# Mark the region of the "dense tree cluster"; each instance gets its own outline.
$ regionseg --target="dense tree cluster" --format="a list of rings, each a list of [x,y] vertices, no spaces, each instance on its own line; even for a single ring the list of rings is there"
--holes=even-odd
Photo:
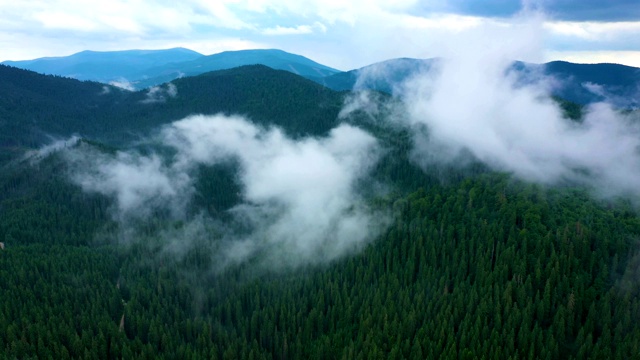
[[[104,240],[119,236],[117,226],[111,219],[112,201],[102,196],[86,194],[67,180],[65,162],[55,154],[33,162],[14,160],[3,165],[0,177],[0,249],[0,330],[0,359],[132,358],[167,359],[283,359],[306,358],[331,359],[588,359],[633,359],[640,355],[640,289],[638,285],[640,220],[634,207],[622,200],[594,200],[584,190],[572,187],[550,188],[518,182],[507,175],[489,172],[478,164],[459,169],[435,165],[425,173],[409,162],[410,136],[402,130],[381,128],[370,122],[360,124],[379,137],[387,151],[373,173],[378,182],[391,185],[385,195],[370,199],[371,204],[393,213],[393,222],[385,233],[359,253],[327,264],[290,271],[265,270],[251,261],[218,271],[213,261],[214,236],[177,257],[163,249],[153,229],[182,224],[166,224],[162,217],[148,224],[143,238],[125,243]],[[113,132],[100,139],[123,137],[132,118],[146,119],[140,128],[165,123],[188,112],[245,112],[264,124],[277,123],[293,135],[321,134],[333,125],[344,94],[334,93],[287,73],[249,67],[175,81],[181,96],[153,105],[138,103],[146,94],[134,93],[125,112],[113,111]],[[239,199],[234,164],[200,168],[193,207],[220,219]],[[108,153],[114,148],[89,141],[82,143]],[[356,115],[352,121],[364,121],[364,114]],[[295,124],[296,114],[308,115]],[[283,89],[291,95],[276,98]],[[568,112],[580,109],[564,104]],[[220,103],[206,102],[215,97]]]
[[[1,325],[8,330],[0,336],[0,350],[9,358],[41,357],[176,358],[348,358],[474,358],[482,353],[489,358],[634,358],[640,346],[640,330],[636,320],[640,313],[636,275],[638,260],[635,247],[640,230],[640,219],[622,205],[608,207],[589,199],[581,190],[552,190],[511,182],[505,176],[483,175],[452,184],[434,185],[405,196],[386,200],[397,212],[397,219],[386,235],[367,248],[365,252],[322,268],[310,268],[298,273],[256,273],[250,264],[213,274],[206,248],[197,248],[179,261],[158,254],[146,246],[121,247],[77,245],[72,235],[57,235],[58,245],[46,237],[28,244],[13,239],[0,254],[2,290]]]
[[[343,101],[344,95],[286,71],[275,70],[259,65],[236,68],[175,80],[171,91],[169,85],[133,92],[94,82],[85,82],[59,77],[41,75],[33,72],[0,65],[0,164],[8,159],[16,148],[35,148],[47,143],[54,138],[64,138],[75,134],[97,140],[121,144],[137,139],[160,126],[193,114],[233,113],[243,115],[261,124],[277,124],[292,135],[315,135],[324,133],[334,126]]]

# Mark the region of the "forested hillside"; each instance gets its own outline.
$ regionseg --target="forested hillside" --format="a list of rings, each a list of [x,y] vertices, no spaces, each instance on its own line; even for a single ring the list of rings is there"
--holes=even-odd
[[[6,61],[2,64],[46,74],[62,76],[80,80],[98,81],[106,84],[113,83],[129,88],[139,90],[163,84],[185,76],[195,76],[207,72],[235,68],[240,66],[260,64],[274,69],[285,70],[310,79],[319,78],[340,72],[302,56],[275,49],[264,49],[228,51],[206,56],[186,48],[173,48],[162,50],[88,51],[84,51],[64,57],[50,57],[19,61]]]
[[[3,139],[0,187],[0,329],[0,359],[52,358],[267,359],[519,359],[634,359],[640,354],[639,250],[640,226],[636,203],[623,197],[594,197],[588,189],[570,182],[557,186],[531,184],[472,160],[464,166],[436,164],[423,169],[414,164],[410,131],[384,121],[384,112],[357,111],[338,119],[347,94],[333,91],[290,73],[259,66],[249,66],[176,80],[151,91],[131,92],[3,67],[0,105]],[[183,217],[174,217],[160,209],[147,209],[152,216],[137,218],[133,225],[115,216],[121,201],[104,193],[83,191],[82,183],[72,181],[77,164],[69,160],[73,151],[96,155],[96,164],[124,158],[127,165],[149,162],[158,166],[182,161],[180,149],[158,145],[157,137],[174,121],[195,114],[241,114],[263,127],[277,125],[283,133],[262,131],[242,144],[249,152],[256,141],[286,137],[295,156],[331,142],[327,137],[341,120],[370,132],[380,144],[379,159],[356,185],[364,200],[348,209],[346,216],[366,206],[380,223],[389,223],[377,238],[345,256],[293,268],[267,268],[260,254],[222,267],[220,263],[220,233],[212,232],[176,250],[167,245],[183,244],[166,237],[189,228],[192,219],[228,220],[247,195],[241,160],[198,164],[193,197]],[[82,138],[50,153],[24,153],[44,145],[48,135],[65,137],[78,133]],[[570,121],[580,121],[583,112],[580,106],[558,99]],[[379,93],[380,108],[391,111],[396,100]],[[293,182],[284,192],[297,191]]]
[[[42,58],[22,61],[6,61],[1,64],[34,71],[43,74],[50,74],[82,80],[98,81],[107,84],[114,84],[130,89],[139,90],[151,88],[185,77],[196,76],[208,72],[231,69],[242,66],[262,65],[273,69],[282,70],[304,77],[336,91],[375,90],[390,94],[399,93],[405,81],[419,75],[434,74],[443,59],[437,58],[426,59],[396,58],[345,71],[340,71],[314,61],[303,56],[276,49],[263,49],[227,51],[206,56],[185,48],[174,48],[162,50],[84,51],[65,57]],[[635,67],[609,63],[585,64],[557,61],[539,64],[514,61],[510,67],[523,82],[537,82],[546,77],[555,79],[558,83],[547,90],[553,95],[582,105],[605,101],[622,108],[638,108],[637,84],[640,79],[639,69]]]
[[[6,155],[5,151],[20,147],[38,147],[50,141],[49,136],[68,136],[75,132],[81,133],[94,126],[99,126],[97,119],[110,112],[126,95],[116,88],[93,82],[81,82],[66,78],[41,75],[33,72],[0,65],[0,146],[2,155]]]
[[[131,92],[114,87],[93,82],[82,82],[66,78],[41,75],[33,72],[0,65],[0,147],[7,151],[19,147],[35,148],[51,142],[52,138],[64,138],[75,134],[103,141],[121,143],[143,135],[159,126],[194,113],[214,114],[219,113],[239,113],[265,124],[277,121],[288,130],[300,134],[325,132],[333,125],[342,105],[343,95],[288,72],[275,70],[259,65],[220,71],[177,80],[173,83],[149,90]]]
[[[581,64],[559,61],[537,64],[514,61],[508,69],[514,71],[522,83],[544,81],[544,77],[555,80],[559,85],[548,89],[550,94],[581,105],[605,101],[622,108],[638,108],[638,83],[640,79],[640,72],[638,68],[624,65],[603,63],[597,64]],[[330,75],[313,80],[334,90],[371,89],[385,92],[390,94],[402,92],[402,86],[405,81],[421,74],[435,74],[430,69],[438,69],[440,59],[421,59],[399,58],[369,65],[361,68]]]

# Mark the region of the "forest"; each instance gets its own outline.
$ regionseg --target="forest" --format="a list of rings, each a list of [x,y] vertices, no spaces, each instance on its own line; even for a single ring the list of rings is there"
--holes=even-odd
[[[412,161],[410,133],[405,129],[384,124],[377,115],[360,110],[341,120],[339,114],[350,92],[337,92],[287,72],[252,65],[175,80],[176,96],[166,84],[150,99],[148,91],[126,92],[101,84],[41,75],[0,65],[0,149],[0,241],[0,330],[0,359],[438,359],[631,359],[640,357],[640,247],[640,220],[634,200],[624,197],[597,197],[588,188],[569,182],[556,186],[528,182],[475,161],[461,168],[439,163],[425,170]],[[122,241],[122,224],[112,216],[116,200],[99,192],[87,192],[68,178],[73,168],[62,151],[27,156],[52,140],[77,135],[81,140],[67,147],[90,149],[109,158],[132,148],[143,154],[160,150],[140,139],[175,120],[193,114],[241,114],[264,126],[278,125],[291,139],[324,136],[342,120],[369,131],[386,149],[371,170],[369,182],[356,184],[366,194],[365,203],[390,219],[388,227],[361,249],[330,261],[287,269],[264,269],[259,254],[233,266],[216,267],[216,236],[200,239],[178,256],[163,247],[161,232],[187,226],[161,211],[137,225],[137,241]],[[240,200],[242,189],[234,164],[200,164],[193,199],[186,212],[223,220]],[[568,119],[582,121],[582,106],[557,98]],[[380,92],[377,97],[389,110],[398,100]],[[384,192],[375,193],[378,184],[385,184]]]

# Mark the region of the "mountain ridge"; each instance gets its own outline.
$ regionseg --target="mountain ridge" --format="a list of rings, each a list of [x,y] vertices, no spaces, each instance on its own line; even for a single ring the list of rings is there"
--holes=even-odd
[[[127,91],[111,85],[43,74],[0,64],[0,149],[40,147],[53,139],[77,134],[102,141],[117,141],[196,113],[208,114],[240,112],[265,125],[269,119],[277,119],[280,123],[272,124],[291,128],[293,133],[307,128],[318,134],[328,130],[340,111],[344,95],[309,80],[284,70],[275,70],[263,65],[252,65],[207,73],[175,80],[171,85],[163,85],[154,90]],[[306,116],[310,123],[304,126],[295,120],[298,115]]]
[[[342,120],[337,115],[349,93],[335,91],[290,72],[259,65],[248,65],[179,79],[146,90],[127,91],[108,85],[41,74],[0,65],[0,138],[23,141],[23,150],[40,147],[44,141],[26,136],[32,132],[54,138],[76,133],[85,138],[64,149],[42,152],[26,160],[19,151],[10,153],[18,159],[0,170],[0,255],[1,311],[0,352],[7,358],[228,358],[283,359],[287,358],[374,359],[474,358],[478,353],[487,358],[635,358],[640,344],[638,277],[640,219],[629,201],[592,200],[586,189],[525,183],[500,170],[490,172],[485,166],[433,165],[423,169],[414,162],[412,129],[391,125],[374,111],[361,123],[351,117],[343,122],[364,128],[381,143],[381,155],[362,146],[360,156],[381,157],[376,164],[357,166],[351,144],[353,137],[331,142],[326,132]],[[171,123],[193,113],[239,115],[259,134],[244,136],[225,162],[203,163],[193,168],[179,166],[189,155],[170,144],[164,149],[157,135]],[[370,222],[346,225],[351,238],[389,217],[389,227],[373,240],[346,250],[343,257],[290,269],[285,264],[298,253],[287,239],[290,232],[303,235],[346,197],[348,204],[328,225],[339,229],[342,218],[371,209]],[[245,232],[225,237],[236,208],[268,211],[241,212],[241,225],[253,218],[268,223],[302,213],[306,218],[271,235],[259,236],[255,254],[242,263],[234,256],[247,250]],[[244,152],[254,153],[261,170],[252,185],[278,190],[264,202],[248,196]],[[342,188],[337,173],[363,172],[362,167],[371,166],[372,176],[349,182],[349,193],[339,192],[327,202],[317,200],[317,194]],[[113,182],[128,198],[144,196],[137,211],[121,212],[119,194],[113,192]],[[168,214],[177,202],[190,202],[187,216]],[[345,169],[322,156],[304,156],[326,147]],[[163,197],[166,183],[184,183],[192,176],[192,187],[169,187],[171,197]],[[402,99],[379,93],[380,110]],[[301,197],[309,198],[319,206],[290,206]],[[265,260],[281,260],[285,267],[266,268]],[[86,189],[74,174],[96,185]],[[202,143],[218,154],[217,141]],[[196,128],[195,135],[209,137],[205,127]],[[131,141],[138,134],[147,141]]]
[[[640,68],[625,65],[608,63],[592,64],[582,64],[563,61],[555,61],[539,64],[514,61],[509,69],[517,71],[521,81],[525,83],[540,80],[542,76],[550,77],[556,80],[556,85],[550,95],[555,96],[583,105],[596,102],[606,101],[616,106],[626,108],[637,108],[640,104]],[[408,78],[424,72],[428,72],[438,58],[426,59],[398,58],[376,63],[360,68],[318,79],[316,81],[335,90],[356,90],[369,89],[393,94],[395,88]]]
[[[285,70],[307,78],[321,77],[340,72],[338,70],[325,66],[303,56],[286,52],[278,49],[257,49],[249,50],[227,51],[201,57],[188,62],[167,64],[156,68],[149,69],[150,73],[155,73],[159,76],[144,79],[140,76],[136,88],[144,88],[185,76],[192,76],[211,71],[223,70],[245,65],[265,65],[277,70]]]
[[[69,77],[81,80],[91,80],[100,82],[121,84],[130,89],[142,89],[158,85],[185,76],[194,76],[206,72],[231,68],[246,65],[262,64],[278,70],[286,70],[308,78],[326,76],[340,71],[321,64],[303,56],[286,52],[278,49],[263,49],[227,51],[210,55],[204,55],[185,48],[173,48],[164,50],[149,50],[95,51],[87,50],[63,57],[50,57],[19,61],[6,61],[2,64],[34,71],[45,74]]]
[[[1,64],[8,65],[34,71],[45,74],[56,75],[74,78],[80,80],[90,80],[104,82],[115,81],[135,74],[149,67],[174,62],[191,60],[204,55],[185,48],[172,48],[161,50],[134,50],[112,51],[99,51],[87,50],[61,57],[49,57],[20,61],[6,61]]]
[[[174,48],[163,50],[84,51],[65,57],[52,57],[21,61],[5,61],[3,64],[56,75],[115,84],[134,91],[155,86],[187,76],[195,76],[206,72],[227,69],[245,65],[261,64],[279,70],[285,70],[311,80],[337,91],[370,89],[393,94],[398,85],[417,73],[428,71],[437,59],[395,58],[346,71],[340,71],[300,55],[277,49],[258,49],[227,51],[209,55],[204,55],[185,48]],[[526,82],[527,77],[543,75],[553,77],[560,81],[551,94],[582,105],[600,101],[608,101],[616,106],[636,108],[640,105],[640,68],[624,65],[607,63],[595,64],[581,64],[564,61],[553,61],[541,64],[532,64],[514,61],[512,66]]]

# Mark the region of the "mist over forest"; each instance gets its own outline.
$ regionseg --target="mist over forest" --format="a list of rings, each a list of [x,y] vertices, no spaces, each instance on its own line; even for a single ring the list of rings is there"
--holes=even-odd
[[[206,56],[182,48],[151,52],[83,52],[64,58],[0,65],[0,326],[0,359],[29,358],[394,359],[637,358],[640,345],[640,247],[640,114],[638,110],[640,69],[609,64],[529,63],[517,61],[542,52],[541,18],[519,17],[515,29],[494,24],[473,32],[459,32],[437,59],[394,59],[343,72],[281,50],[255,50]],[[81,60],[90,70],[101,56],[114,71],[72,77],[60,72]]]

